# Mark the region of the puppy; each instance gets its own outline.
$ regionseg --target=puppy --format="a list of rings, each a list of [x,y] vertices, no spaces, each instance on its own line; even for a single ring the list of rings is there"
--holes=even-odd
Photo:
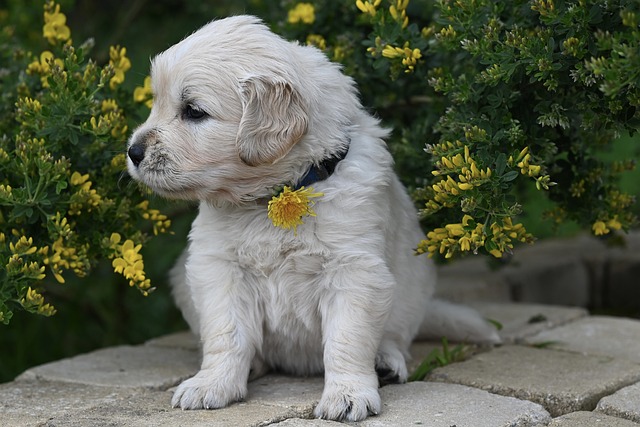
[[[151,71],[154,102],[149,118],[130,137],[128,167],[131,176],[165,197],[199,201],[199,213],[192,226],[188,250],[172,273],[175,298],[192,330],[201,337],[202,369],[177,388],[171,404],[184,409],[220,408],[246,397],[248,380],[273,370],[299,375],[324,374],[325,386],[314,415],[326,419],[356,421],[381,411],[379,383],[406,382],[409,343],[417,336],[446,334],[452,340],[498,342],[496,331],[471,310],[430,300],[436,279],[434,266],[428,259],[412,254],[422,235],[414,206],[392,169],[392,159],[383,140],[388,132],[360,106],[354,82],[317,49],[283,40],[254,17],[238,16],[214,21],[154,58]],[[322,196],[315,199],[315,216],[306,216],[296,230],[275,227],[268,215],[268,200],[283,186],[310,186]]]

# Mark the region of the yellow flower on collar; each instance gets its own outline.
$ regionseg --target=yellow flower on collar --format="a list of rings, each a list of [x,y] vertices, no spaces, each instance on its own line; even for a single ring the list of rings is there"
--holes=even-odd
[[[289,229],[293,228],[295,234],[297,231],[297,226],[303,224],[302,216],[314,216],[316,215],[312,208],[315,203],[311,198],[320,197],[324,195],[323,193],[315,193],[312,187],[307,188],[303,187],[292,191],[290,187],[286,186],[279,194],[274,196],[268,203],[268,216],[272,221],[275,226],[285,229]]]

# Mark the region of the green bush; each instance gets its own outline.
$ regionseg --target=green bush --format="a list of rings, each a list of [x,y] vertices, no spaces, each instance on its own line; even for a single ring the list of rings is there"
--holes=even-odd
[[[417,245],[417,252],[447,258],[466,252],[487,252],[498,258],[511,251],[515,242],[531,242],[534,238],[516,218],[522,211],[527,186],[546,193],[553,206],[546,214],[555,224],[571,220],[601,236],[636,224],[632,209],[635,198],[618,190],[618,174],[635,168],[635,160],[605,161],[602,155],[622,135],[637,131],[640,101],[640,31],[638,25],[640,4],[636,1],[472,0],[395,0],[317,1],[310,3],[289,3],[290,13],[287,22],[281,19],[276,27],[284,33],[320,47],[333,59],[344,63],[346,72],[357,77],[366,104],[376,109],[385,122],[397,129],[389,143],[404,181],[415,188],[428,232],[426,238]],[[428,155],[418,153],[423,147]]]
[[[517,242],[535,239],[516,218],[526,207],[525,196],[532,191],[544,193],[552,203],[547,215],[553,224],[574,221],[598,235],[628,228],[637,222],[631,210],[635,198],[617,189],[618,174],[636,166],[632,160],[610,161],[600,154],[610,149],[619,136],[637,129],[640,76],[638,6],[637,1],[526,1],[330,0],[273,2],[256,0],[233,3],[234,7],[262,16],[280,35],[319,47],[356,79],[364,101],[394,132],[389,142],[401,179],[412,189],[422,210],[426,238],[416,244],[417,252],[444,258],[479,251],[502,257]],[[7,323],[16,308],[49,315],[56,311],[41,296],[71,274],[88,276],[101,258],[145,294],[152,288],[143,267],[140,249],[154,233],[166,231],[170,220],[147,202],[148,193],[124,179],[124,145],[132,127],[143,120],[150,102],[148,84],[133,91],[122,84],[130,64],[123,47],[113,47],[103,65],[89,58],[91,41],[74,48],[64,16],[54,3],[47,3],[44,26],[35,39],[24,22],[12,21],[0,12],[3,30],[0,36],[0,260],[0,300],[1,321]],[[219,15],[221,6],[187,0],[185,12],[198,17]],[[168,19],[170,5],[155,4],[155,19]],[[195,29],[188,18],[177,39]],[[24,49],[27,44],[42,43],[35,54]],[[144,51],[145,59],[156,52]]]
[[[87,276],[101,259],[110,259],[113,271],[122,275],[145,295],[153,290],[145,272],[140,249],[150,236],[141,223],[150,222],[153,234],[166,232],[171,221],[156,209],[150,207],[146,192],[121,179],[126,169],[125,148],[130,126],[137,122],[148,107],[140,104],[148,101],[149,88],[136,89],[135,94],[120,87],[131,64],[123,47],[111,47],[109,62],[102,67],[87,57],[92,46],[91,40],[76,48],[71,41],[71,33],[59,5],[49,1],[44,5],[43,50],[34,54],[25,50],[14,34],[15,27],[3,23],[0,35],[0,52],[2,56],[0,121],[0,260],[0,322],[8,324],[15,310],[20,309],[47,316],[53,315],[57,310],[44,299],[43,293],[49,288],[65,281],[67,275]]]

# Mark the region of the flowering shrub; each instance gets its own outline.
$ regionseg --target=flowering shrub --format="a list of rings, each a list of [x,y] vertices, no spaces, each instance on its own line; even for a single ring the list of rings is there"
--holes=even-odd
[[[314,0],[315,19],[311,22],[290,20],[277,24],[280,32],[320,48],[358,80],[366,104],[375,107],[384,121],[397,130],[389,143],[404,181],[415,187],[425,225],[429,230],[416,252],[449,258],[457,254],[484,252],[501,259],[518,242],[531,242],[534,238],[516,218],[523,210],[523,189],[530,187],[545,193],[555,206],[545,215],[556,223],[572,220],[599,236],[630,227],[637,222],[631,210],[636,198],[617,189],[618,174],[635,167],[635,161],[605,162],[601,155],[623,134],[636,132],[640,111],[640,6],[637,1],[471,0]],[[301,4],[290,2],[290,10],[298,10]]]
[[[111,259],[113,271],[122,275],[145,295],[154,290],[146,277],[140,247],[149,237],[139,222],[148,222],[154,234],[166,232],[171,223],[166,216],[149,207],[145,192],[121,179],[126,168],[125,147],[130,120],[140,120],[136,115],[151,96],[145,88],[136,91],[135,102],[132,92],[120,88],[130,64],[125,47],[111,47],[109,62],[102,67],[86,57],[92,47],[90,42],[74,48],[66,18],[56,3],[49,1],[44,6],[44,22],[42,33],[45,50],[37,54],[26,52],[14,35],[15,28],[2,22],[0,37],[1,70],[0,137],[0,322],[8,324],[14,311],[18,308],[49,317],[57,311],[42,295],[48,287],[63,283],[70,273],[85,278],[100,259]]]
[[[640,37],[637,1],[557,0],[285,0],[279,4],[249,0],[229,3],[265,18],[280,34],[318,47],[358,82],[364,105],[372,108],[394,131],[389,143],[403,181],[410,186],[422,208],[426,239],[416,243],[417,252],[445,258],[478,252],[501,258],[518,242],[531,242],[534,238],[517,218],[525,208],[524,189],[542,192],[554,203],[547,215],[554,224],[574,220],[597,235],[608,235],[637,223],[632,211],[635,198],[617,189],[617,175],[636,166],[634,161],[607,162],[600,156],[622,135],[637,129],[640,79]],[[153,289],[144,272],[141,246],[153,234],[166,232],[171,221],[147,202],[145,191],[121,179],[125,166],[124,147],[130,129],[152,105],[150,79],[132,92],[122,87],[131,66],[125,47],[113,46],[104,66],[88,59],[92,44],[73,45],[67,21],[59,6],[51,1],[45,5],[41,50],[27,53],[15,34],[27,34],[23,27],[10,24],[0,10],[0,300],[0,321],[8,324],[12,311],[20,308],[46,315],[56,312],[42,293],[70,275],[87,276],[100,258],[109,260],[113,271],[146,294]],[[285,202],[272,205],[272,220],[294,229],[301,215]],[[205,2],[188,1],[198,15],[221,16],[221,11]]]

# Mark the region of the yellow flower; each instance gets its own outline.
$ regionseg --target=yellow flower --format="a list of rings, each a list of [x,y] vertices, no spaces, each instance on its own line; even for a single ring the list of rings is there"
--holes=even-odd
[[[602,221],[597,221],[593,224],[592,229],[595,235],[601,235],[608,234],[610,231],[606,224]]]
[[[33,237],[26,238],[26,236],[21,236],[19,240],[16,243],[10,242],[9,247],[12,254],[21,255],[19,256],[26,255],[31,255],[37,251],[37,247],[33,246]]]
[[[29,287],[24,297],[20,301],[21,305],[27,309],[35,309],[38,314],[46,316],[53,316],[56,312],[55,308],[52,305],[44,303],[44,298],[38,291],[33,289]]]
[[[20,100],[23,101],[25,107],[34,113],[38,113],[43,110],[42,109],[42,105],[39,100],[27,97]]]
[[[417,62],[423,56],[419,48],[411,49],[407,41],[402,48],[389,45],[385,46],[382,52],[382,56],[391,59],[398,58],[402,58],[402,63],[407,69],[404,71],[407,73],[413,72],[414,69]]]
[[[83,277],[86,275],[89,265],[86,255],[86,247],[80,246],[75,247],[71,246],[65,246],[65,239],[60,237],[49,247],[47,246],[42,248],[39,253],[43,258],[43,264],[50,268],[56,280],[60,283],[65,283],[65,279],[62,275],[63,271],[71,269],[78,277]],[[49,256],[49,248],[53,253]]]
[[[288,23],[294,24],[302,22],[306,24],[312,24],[315,20],[315,10],[313,4],[309,3],[298,3],[293,9],[289,10],[288,15]]]
[[[112,233],[109,240],[111,249],[112,248],[115,249],[117,248],[117,244],[119,244],[121,240],[121,237],[119,233]]]
[[[143,85],[135,88],[133,93],[134,101],[139,103],[143,103],[149,108],[151,108],[153,103],[153,95],[151,87],[151,77],[147,76],[144,80]]]
[[[125,77],[125,73],[131,68],[131,64],[130,60],[126,56],[126,48],[118,46],[111,46],[109,56],[110,54],[110,59],[109,64],[113,67],[115,74],[110,80],[110,88],[113,90],[119,85],[124,82]]]
[[[610,219],[605,222],[601,220],[595,222],[592,226],[592,230],[595,235],[604,235],[609,233],[613,230],[617,230],[621,229],[622,225],[618,219],[617,215]]]
[[[381,3],[381,0],[356,0],[356,5],[359,10],[364,13],[373,16],[375,16],[377,12],[376,9]]]
[[[88,180],[89,176],[88,174],[82,175],[78,172],[76,171],[75,173],[74,171],[70,179],[70,183],[75,186],[78,186],[83,184]]]
[[[0,184],[0,197],[8,199],[11,198],[12,194],[12,188],[10,185]]]
[[[402,24],[402,28],[406,28],[408,24],[408,18],[406,15],[406,9],[408,6],[409,0],[396,0],[395,4],[393,4],[389,7],[389,11],[391,15],[394,19]]]
[[[64,63],[61,58],[56,58],[52,52],[48,51],[43,51],[40,56],[39,60],[37,59],[28,65],[26,70],[28,75],[35,74],[40,74],[43,87],[48,88],[49,86],[48,81],[48,77],[51,72],[51,65],[52,63],[62,69],[64,68]]]
[[[308,199],[323,196],[323,193],[314,193],[311,187],[307,188],[303,187],[293,192],[290,187],[285,186],[282,192],[278,195],[273,197],[268,204],[268,216],[272,221],[275,226],[287,229],[293,228],[297,233],[297,226],[303,224],[302,216],[315,216],[315,212],[312,209],[314,202]]]
[[[326,48],[326,41],[322,35],[316,34],[309,34],[307,37],[306,41],[307,45],[310,45],[315,46],[321,50],[327,49]]]
[[[167,232],[171,225],[171,220],[168,219],[166,215],[160,213],[160,211],[156,209],[148,209],[149,201],[145,200],[136,206],[142,211],[142,219],[148,220],[152,222],[154,235],[158,235],[158,233],[163,233]]]
[[[121,171],[125,171],[127,167],[127,162],[126,157],[124,153],[118,153],[112,158],[110,163],[111,167],[117,170]]]
[[[48,304],[41,305],[38,309],[38,314],[48,317],[55,315],[58,311],[52,305],[47,303]]]
[[[107,99],[102,101],[101,106],[101,110],[103,114],[108,114],[106,113],[118,111],[119,107],[116,101],[112,99]]]
[[[45,6],[44,18],[43,35],[49,42],[51,44],[55,44],[59,41],[64,42],[70,38],[70,30],[66,23],[66,16],[60,12],[60,5],[53,3],[49,6]]]
[[[502,258],[503,254],[504,253],[497,249],[492,249],[492,250],[488,252],[496,258]]]
[[[79,187],[71,197],[70,207],[68,213],[71,215],[80,215],[82,209],[85,205],[89,212],[100,205],[102,201],[102,197],[96,190],[91,188],[93,184],[89,179],[89,175],[87,174],[83,175],[76,171],[72,173],[69,181],[72,186]]]
[[[622,225],[618,219],[617,214],[614,218],[607,221],[607,226],[612,229],[614,230],[618,230],[621,229]]]
[[[24,298],[22,298],[21,303],[24,306],[40,306],[43,304],[44,300],[43,296],[35,290],[34,290],[29,286],[27,292]]]
[[[128,285],[137,287],[145,297],[155,289],[151,289],[150,279],[145,277],[144,265],[142,256],[139,252],[143,246],[139,244],[137,246],[133,241],[128,239],[120,246],[121,236],[117,233],[113,233],[109,240],[109,247],[114,250],[112,265],[114,272],[121,274],[130,281]]]
[[[462,224],[457,223],[455,224],[448,224],[444,227],[448,232],[449,235],[453,237],[457,237],[461,236],[465,234],[465,231],[462,225]]]

